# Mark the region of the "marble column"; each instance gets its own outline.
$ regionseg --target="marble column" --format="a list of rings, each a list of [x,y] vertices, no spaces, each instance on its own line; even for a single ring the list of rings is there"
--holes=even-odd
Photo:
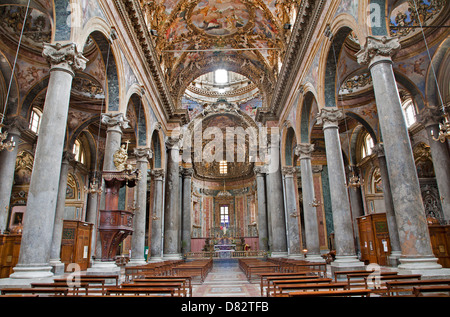
[[[114,153],[121,147],[122,130],[129,127],[128,120],[123,113],[103,113],[101,120],[102,124],[107,127],[104,157],[103,164],[103,171],[115,171],[116,169],[114,162]],[[100,234],[96,227],[95,250],[93,251],[94,259],[91,268],[87,268],[89,273],[98,274],[105,272],[115,272],[119,269],[115,263],[109,262],[101,262],[101,254],[102,252]],[[100,209],[104,209],[105,201],[105,188],[103,178],[101,187],[102,189],[100,200]]]
[[[164,229],[164,259],[168,260],[177,259],[181,259],[181,253],[179,237],[179,232],[181,229],[181,220],[179,216],[179,203],[180,205],[179,196],[180,185],[179,176],[179,147],[180,137],[176,136],[169,136],[166,140],[166,145],[168,149],[167,158],[167,176],[165,198]]]
[[[107,131],[104,156],[103,169],[105,171],[115,171],[114,159],[113,157],[116,151],[120,148],[121,144],[122,134],[122,130],[129,127],[129,121],[123,113],[103,113],[102,116],[102,123],[107,127]]]
[[[361,251],[360,248],[360,240],[358,227],[357,218],[364,215],[364,209],[362,197],[361,186],[350,186],[348,189],[350,203],[352,215],[352,219],[354,228],[355,248],[358,255]],[[358,174],[358,167],[352,166],[349,172],[354,172],[354,177],[355,176],[360,177]],[[353,173],[348,175],[348,177],[352,177]]]
[[[192,195],[191,190],[192,182],[193,168],[183,168],[182,171],[183,179],[182,202],[182,237],[181,239],[183,244],[182,248],[183,253],[191,252],[191,227],[192,227],[191,223]]]
[[[3,132],[7,131],[8,135],[4,142],[11,141],[17,143],[16,144],[11,151],[5,149],[0,152],[0,233],[3,233],[8,227],[8,215],[10,207],[10,202],[14,178],[16,160],[18,152],[18,148],[21,132],[24,126],[20,119],[14,120],[3,127]]]
[[[101,184],[99,177],[95,171],[92,176],[90,181],[89,188],[84,188],[88,194],[88,202],[86,216],[86,222],[90,223],[92,224],[91,247],[91,259],[95,251],[97,239],[98,221],[98,207],[99,195],[102,191],[99,184]]]
[[[296,168],[290,166],[288,167],[283,167],[282,172],[284,176],[285,188],[285,199],[287,227],[288,254],[288,258],[302,259],[304,258],[302,249],[302,245],[300,237],[300,223],[299,225],[300,217],[300,213],[297,207],[297,198],[296,194],[297,188],[296,184],[294,180],[294,176],[296,172]]]
[[[346,185],[346,177],[341,147],[339,135],[339,129],[338,124],[339,120],[343,118],[343,113],[340,109],[333,107],[324,107],[321,111],[317,118],[319,124],[323,126],[324,135],[329,176],[330,191],[335,238],[336,254],[336,260],[332,262],[332,270],[351,269],[349,268],[360,269],[364,264],[357,259],[354,241],[352,221],[348,193]]]
[[[423,275],[430,275],[440,274],[441,265],[437,264],[437,258],[433,255],[420,188],[407,127],[406,126],[392,64],[392,58],[400,49],[399,38],[392,38],[368,36],[364,47],[357,55],[359,63],[369,67],[373,81],[373,86],[383,141],[388,171],[402,252],[400,259],[399,272],[419,272]]]
[[[323,262],[324,260],[320,254],[320,247],[318,225],[316,207],[312,204],[315,199],[314,184],[311,160],[311,155],[314,150],[314,145],[307,143],[301,143],[296,146],[295,151],[300,160],[301,177],[304,219],[305,234],[307,253],[306,260],[313,261],[318,261]]]
[[[376,154],[378,158],[379,168],[383,186],[383,193],[385,205],[387,222],[388,223],[390,243],[391,247],[391,253],[388,258],[390,266],[397,267],[399,263],[399,259],[401,255],[401,250],[399,237],[397,224],[392,196],[390,183],[386,160],[384,152],[384,148],[382,143],[379,143],[374,146],[373,150]]]
[[[267,214],[266,197],[265,170],[263,166],[257,166],[253,169],[256,175],[257,193],[258,224],[259,246],[260,250],[264,251],[268,251],[268,226],[267,228],[268,223]]]
[[[136,167],[139,171],[139,179],[136,188],[136,209],[133,221],[134,229],[131,240],[131,258],[128,265],[141,265],[146,263],[145,256],[145,234],[146,222],[147,200],[147,175],[149,159],[152,157],[152,151],[148,148],[142,147],[144,148],[135,148],[134,153],[137,162]]]
[[[270,135],[271,139],[269,145],[269,152],[270,160],[268,165],[267,176],[268,180],[267,185],[267,192],[270,193],[267,197],[267,207],[270,212],[271,223],[270,223],[272,235],[271,240],[271,257],[284,257],[288,256],[286,230],[286,223],[284,207],[283,187],[282,180],[280,160],[279,135],[273,133]]]
[[[162,212],[163,208],[163,193],[164,173],[164,169],[153,169],[152,172],[154,184],[153,205],[153,211],[151,216],[151,220],[152,227],[151,232],[150,253],[150,257],[148,262],[158,262],[163,261],[163,243],[163,216]]]
[[[74,159],[74,154],[70,152],[64,151],[61,166],[60,178],[56,208],[54,224],[53,231],[53,236],[51,248],[50,259],[50,264],[53,268],[53,272],[57,275],[64,274],[64,263],[61,262],[60,255],[62,236],[64,215],[66,196],[68,175],[70,164]]]
[[[35,155],[34,166],[29,189],[27,205],[27,212],[24,218],[24,226],[18,264],[9,278],[36,278],[53,276],[49,263],[53,229],[60,176],[60,170],[66,132],[66,127],[72,81],[76,71],[84,70],[87,61],[77,50],[76,45],[72,43],[61,45],[44,43],[43,55],[50,64],[50,76],[43,111]]]
[[[441,201],[443,216],[446,221],[450,221],[450,156],[448,144],[432,139],[438,137],[440,129],[439,125],[442,118],[442,113],[440,109],[435,107],[427,107],[420,113],[419,118],[420,122],[425,128],[427,132],[432,159],[436,177],[437,184]]]

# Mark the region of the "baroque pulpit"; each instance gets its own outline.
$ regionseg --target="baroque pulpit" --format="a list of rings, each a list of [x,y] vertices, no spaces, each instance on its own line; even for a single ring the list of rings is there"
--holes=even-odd
[[[139,170],[133,171],[127,169],[120,171],[105,171],[101,174],[105,182],[105,209],[100,210],[100,214],[99,229],[102,249],[101,256],[101,261],[114,261],[118,246],[127,236],[132,234],[133,230],[133,211],[119,209],[119,191],[123,186],[134,187],[139,177]]]

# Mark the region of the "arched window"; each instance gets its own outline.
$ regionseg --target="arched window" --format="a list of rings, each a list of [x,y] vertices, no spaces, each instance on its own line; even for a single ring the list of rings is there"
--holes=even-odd
[[[39,130],[42,113],[39,109],[33,107],[30,118],[29,125],[30,130],[34,132],[36,134],[38,134]]]
[[[73,147],[73,152],[75,160],[83,164],[85,163],[84,151],[83,150],[81,146],[81,142],[78,140],[76,140]]]
[[[403,112],[405,117],[406,124],[408,128],[416,122],[416,112],[414,104],[412,100],[413,99],[407,99],[402,105]]]
[[[373,138],[372,138],[370,134],[367,133],[364,137],[362,147],[362,158],[363,158],[372,154],[372,149],[374,146]]]

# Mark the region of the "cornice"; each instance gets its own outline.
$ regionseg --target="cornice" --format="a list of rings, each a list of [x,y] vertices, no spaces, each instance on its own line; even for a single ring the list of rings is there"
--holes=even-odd
[[[299,13],[293,28],[290,41],[286,52],[285,61],[281,70],[270,104],[267,108],[257,112],[256,120],[264,123],[268,120],[278,119],[287,100],[291,88],[297,75],[297,73],[304,58],[308,47],[326,1],[327,0],[303,0],[299,9]]]
[[[162,107],[163,112],[166,118],[167,122],[180,122],[180,124],[184,124],[188,122],[188,116],[187,112],[181,112],[176,109],[169,89],[166,83],[161,69],[159,65],[158,59],[151,36],[149,32],[140,8],[139,2],[136,0],[114,0],[117,8],[123,18],[123,22],[131,39],[135,39],[137,44],[137,49],[140,50],[149,69],[149,71],[153,78]]]

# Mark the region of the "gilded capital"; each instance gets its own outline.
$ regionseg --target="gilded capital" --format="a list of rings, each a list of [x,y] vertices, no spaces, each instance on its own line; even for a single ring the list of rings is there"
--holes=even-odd
[[[102,114],[102,123],[106,125],[108,128],[118,128],[125,129],[129,127],[128,120],[123,113],[106,113]]]
[[[321,111],[317,117],[316,116],[318,125],[323,125],[323,128],[332,127],[330,126],[338,127],[338,123],[340,119],[344,118],[343,111],[335,107],[326,107],[321,109]]]
[[[311,155],[314,150],[314,144],[304,143],[299,143],[301,144],[297,144],[294,150],[296,155],[299,156],[300,159],[310,159],[311,157]]]
[[[392,58],[397,54],[401,47],[398,37],[391,37],[381,36],[383,37],[368,36],[365,43],[364,48],[359,51],[356,55],[358,60],[358,63],[362,65],[373,65],[373,63],[380,61],[392,61]]]
[[[54,44],[44,43],[44,48],[42,54],[50,65],[51,69],[58,68],[69,72],[74,76],[74,71],[81,71],[85,69],[88,60],[78,51],[76,44],[72,43],[66,44],[62,44],[58,43]]]

